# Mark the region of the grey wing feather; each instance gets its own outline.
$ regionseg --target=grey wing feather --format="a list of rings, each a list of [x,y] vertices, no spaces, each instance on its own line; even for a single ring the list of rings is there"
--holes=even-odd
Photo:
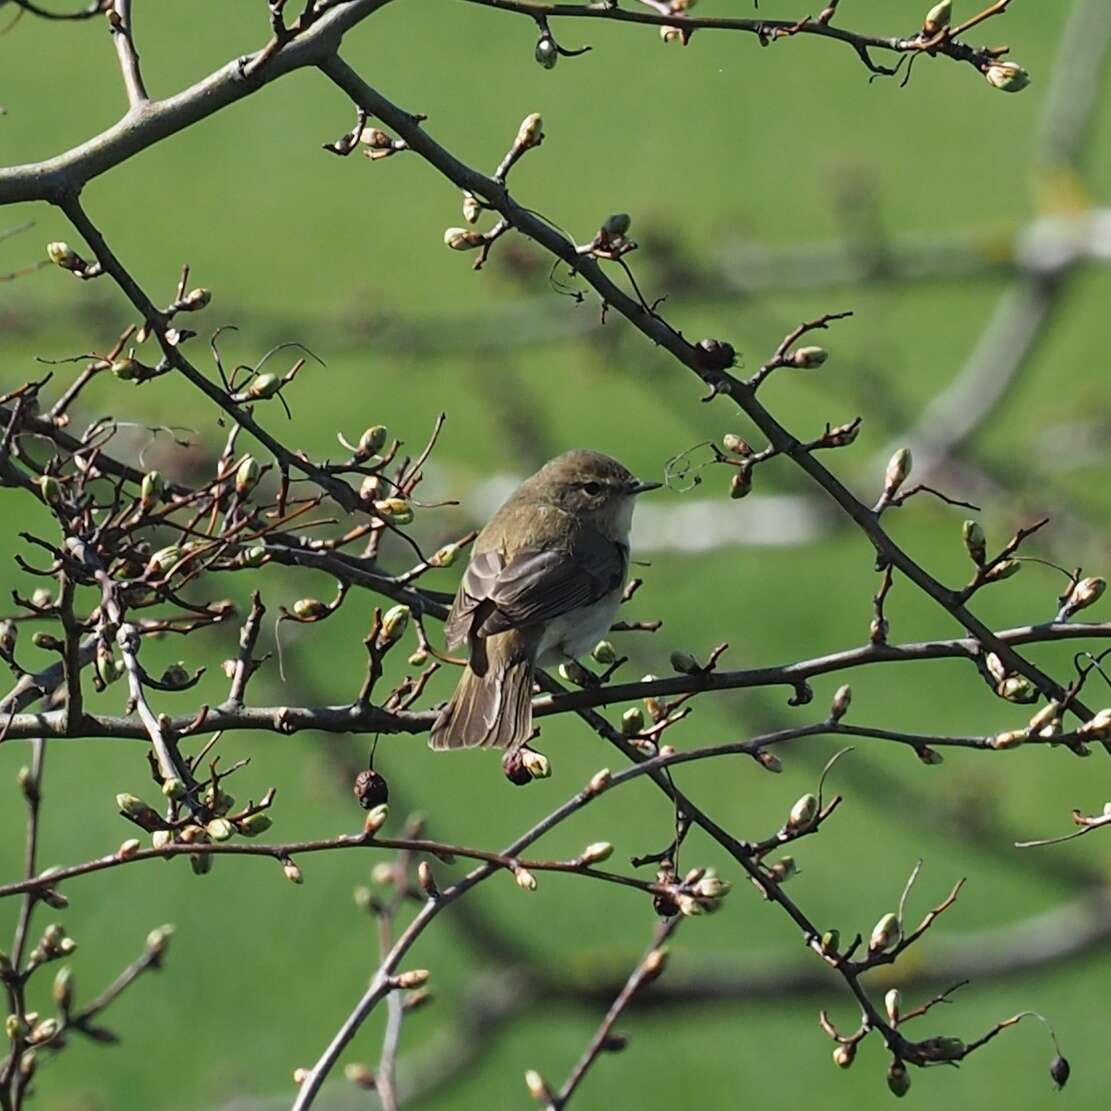
[[[625,573],[627,556],[624,548],[596,533],[588,532],[579,534],[569,550],[521,550],[497,576],[487,597],[493,608],[481,621],[476,633],[481,636],[493,635],[511,629],[551,620],[568,612],[593,603],[620,585]]]
[[[493,550],[475,554],[468,565],[445,623],[444,629],[447,646],[453,648],[461,644],[468,636],[476,609],[491,595],[504,564],[504,560],[500,552]]]

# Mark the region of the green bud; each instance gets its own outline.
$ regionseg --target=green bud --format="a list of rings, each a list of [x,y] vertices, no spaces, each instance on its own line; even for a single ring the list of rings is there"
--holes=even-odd
[[[375,425],[366,429],[359,440],[359,452],[363,455],[373,455],[382,450],[388,440],[388,431],[385,425]]]
[[[612,664],[617,660],[617,656],[613,643],[607,640],[602,640],[595,645],[591,652],[591,656],[595,661],[603,666]]]
[[[407,628],[411,614],[410,606],[405,605],[396,605],[388,610],[383,616],[379,639],[382,644],[392,644],[401,638]]]
[[[526,747],[521,753],[522,763],[525,769],[533,779],[539,779],[548,778],[551,774],[551,766],[549,760],[542,754]]]
[[[886,468],[884,486],[884,494],[888,497],[894,496],[910,474],[913,462],[911,453],[908,448],[900,448],[892,456]]]
[[[72,1004],[74,991],[74,979],[72,969],[64,965],[57,972],[53,981],[52,994],[54,1001],[64,1012],[68,1012]]]
[[[884,1001],[886,1013],[889,1020],[893,1026],[898,1024],[901,1013],[902,999],[901,994],[897,988],[892,988],[885,994]]]
[[[164,955],[168,948],[170,940],[175,932],[175,927],[171,924],[166,924],[151,931],[148,935],[146,941],[146,948],[148,953],[154,956]]]
[[[986,536],[982,527],[979,523],[973,520],[966,520],[962,526],[962,538],[967,551],[970,557],[977,565],[982,566],[986,561]]]
[[[1022,565],[1017,559],[1006,559],[994,565],[983,577],[983,582],[990,583],[1002,581],[1009,578],[1018,573]]]
[[[808,793],[799,798],[791,809],[786,827],[792,831],[798,831],[807,828],[812,825],[817,816],[819,809],[819,802],[816,796]]]
[[[245,391],[241,391],[237,398],[241,400],[257,400],[266,399],[276,394],[284,384],[278,376],[271,373],[264,373],[255,377]]]
[[[162,794],[167,798],[173,800],[179,800],[185,796],[186,792],[186,787],[183,781],[176,777],[171,777],[164,780],[161,785]]]
[[[870,936],[869,947],[869,952],[883,952],[897,945],[902,935],[901,925],[895,914],[887,913],[876,924]]]
[[[611,842],[601,841],[588,845],[579,858],[581,862],[588,865],[602,862],[610,858],[615,850]]]
[[[822,952],[826,955],[833,955],[837,953],[840,943],[840,935],[838,929],[831,929],[822,934],[820,941],[820,945]]]
[[[195,875],[205,875],[211,872],[214,862],[212,853],[196,853],[189,856],[190,865]]]
[[[39,477],[37,481],[41,494],[45,502],[50,505],[58,505],[61,499],[61,487],[56,477],[52,475],[47,474]]]
[[[210,289],[203,287],[197,287],[187,293],[181,303],[182,308],[188,311],[197,311],[207,307],[211,300],[212,294]]]
[[[669,658],[672,667],[675,671],[682,674],[693,675],[701,673],[702,670],[697,661],[691,654],[683,651],[672,651]]]
[[[394,497],[373,502],[375,511],[385,522],[398,526],[405,525],[412,522],[414,516],[412,506],[405,498]]]
[[[64,647],[64,642],[57,637],[43,630],[37,630],[32,635],[32,644],[39,649],[59,651]]]
[[[933,36],[950,24],[952,12],[952,0],[941,0],[928,11],[923,24],[923,31],[926,35]]]
[[[482,211],[482,205],[472,193],[468,192],[463,192],[462,213],[465,220],[468,224],[475,224],[478,220]]]
[[[791,362],[793,366],[803,369],[814,369],[823,365],[828,360],[828,353],[825,349],[815,346],[807,346],[795,350],[791,356]]]
[[[996,61],[984,71],[985,78],[992,86],[1005,92],[1018,92],[1026,88],[1030,83],[1030,75],[1023,67],[1015,63],[1002,61]]]
[[[266,560],[267,554],[265,546],[261,544],[256,544],[246,549],[242,554],[242,561],[245,566],[254,567],[260,567]]]
[[[237,494],[243,496],[251,492],[258,483],[261,473],[261,466],[253,456],[247,455],[241,462],[236,470],[234,487]]]
[[[431,567],[440,568],[446,568],[450,567],[455,563],[462,546],[456,543],[449,543],[441,548],[431,556],[428,562]]]
[[[895,1061],[890,1066],[887,1073],[887,1083],[890,1090],[896,1097],[901,1098],[906,1095],[910,1088],[911,1084],[910,1078],[905,1065],[902,1061]]]
[[[638,707],[631,707],[623,713],[621,721],[621,732],[626,736],[633,736],[640,733],[644,727],[644,715],[642,710]]]
[[[784,856],[772,864],[769,870],[773,878],[779,883],[785,882],[790,878],[798,873],[797,861],[791,856]]]
[[[465,228],[452,227],[445,230],[443,240],[446,246],[453,250],[464,251],[480,247],[486,242],[481,232]]]
[[[374,807],[368,812],[364,821],[364,831],[367,835],[372,836],[380,830],[385,824],[388,818],[389,808],[387,803],[383,803]]]
[[[272,825],[272,819],[264,813],[259,812],[240,819],[235,824],[242,835],[248,837],[255,837],[269,830]]]
[[[173,842],[173,834],[171,830],[165,829],[153,831],[151,839],[152,847],[156,850],[161,850]]]
[[[49,1042],[57,1035],[60,1029],[60,1023],[56,1018],[50,1017],[38,1023],[31,1032],[28,1040],[33,1044],[37,1045]]]
[[[206,830],[213,841],[218,842],[226,841],[233,837],[235,832],[235,827],[230,821],[223,817],[219,817],[209,821],[206,825]]]
[[[144,475],[140,488],[141,501],[145,504],[153,504],[162,498],[164,490],[164,482],[158,470],[152,470]]]
[[[72,271],[77,271],[85,268],[85,264],[80,255],[63,241],[55,241],[47,244],[47,255],[50,261],[61,268]]]
[[[182,553],[181,548],[175,545],[171,545],[161,549],[153,554],[148,562],[148,570],[155,574],[168,574],[177,563],[181,561]]]
[[[1013,675],[1005,679],[997,688],[998,694],[1004,699],[1015,703],[1028,704],[1038,701],[1039,692],[1032,682],[1024,676]]]
[[[305,597],[296,601],[292,607],[292,612],[295,617],[305,620],[319,618],[328,612],[328,606],[317,598]]]
[[[124,381],[130,381],[138,379],[141,375],[143,368],[139,362],[129,356],[113,361],[110,368],[113,375],[118,379]]]
[[[625,213],[620,213],[609,216],[603,223],[600,229],[610,237],[621,237],[626,235],[630,228],[631,224],[631,217]]]

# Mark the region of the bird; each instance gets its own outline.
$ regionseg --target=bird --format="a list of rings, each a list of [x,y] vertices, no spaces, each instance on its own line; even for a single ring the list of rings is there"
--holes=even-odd
[[[622,598],[629,565],[629,536],[636,497],[663,484],[639,479],[617,460],[597,451],[578,449],[556,456],[520,485],[479,533],[444,627],[449,650],[467,642],[470,655],[452,698],[439,713],[431,729],[429,743],[434,750],[486,747],[517,752],[532,736],[531,700],[535,668],[571,661],[591,649],[610,629]]]

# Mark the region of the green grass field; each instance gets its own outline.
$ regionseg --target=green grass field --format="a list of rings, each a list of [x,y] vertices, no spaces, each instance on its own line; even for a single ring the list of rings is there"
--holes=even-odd
[[[632,213],[636,272],[684,334],[728,337],[753,368],[795,323],[831,309],[856,312],[824,339],[833,355],[820,373],[773,379],[764,401],[799,437],[862,414],[862,436],[830,464],[859,492],[879,488],[882,453],[959,369],[1003,287],[1001,279],[939,280],[740,297],[715,279],[736,248],[826,242],[845,229],[842,198],[866,182],[890,235],[1000,242],[1038,211],[1035,142],[1067,5],[1021,0],[983,29],[983,41],[1007,41],[1035,81],[1020,97],[999,95],[967,68],[924,58],[906,88],[868,77],[850,49],[801,38],[762,49],[750,37],[698,34],[689,48],[663,47],[654,28],[561,23],[560,42],[595,49],[548,72],[534,63],[531,21],[445,0],[392,4],[349,36],[344,54],[369,82],[409,110],[428,113],[427,129],[464,160],[492,170],[526,112],[542,112],[547,139],[513,171],[515,195],[583,241],[611,211]],[[427,487],[463,506],[421,518],[416,532],[431,543],[460,531],[478,482],[574,446],[596,446],[652,477],[680,450],[746,426],[724,401],[702,406],[696,380],[617,320],[597,328],[597,306],[557,295],[537,249],[503,239],[482,274],[441,244],[443,228],[460,222],[458,193],[416,157],[332,159],[319,148],[351,126],[351,109],[325,79],[304,71],[147,152],[86,188],[87,211],[148,291],[168,300],[182,262],[215,294],[200,331],[237,322],[230,356],[251,362],[276,341],[301,339],[324,359],[289,390],[295,421],[269,409],[265,420],[288,444],[321,456],[375,421],[417,446],[441,409],[449,416]],[[41,1070],[37,1107],[61,1110],[277,1108],[292,1100],[291,1070],[314,1060],[361,991],[376,960],[373,927],[350,897],[377,858],[352,852],[304,859],[305,885],[293,887],[270,860],[222,861],[203,879],[181,861],[145,864],[71,882],[63,922],[81,946],[73,965],[81,994],[97,992],[160,922],[178,926],[166,971],[141,980],[108,1015],[120,1048],[77,1044]],[[1008,842],[1065,831],[1071,807],[1097,812],[1107,796],[1107,756],[1081,761],[1055,749],[949,756],[939,768],[865,741],[833,776],[847,801],[823,835],[799,845],[794,895],[815,919],[850,936],[892,908],[916,859],[926,859],[911,907],[921,914],[967,875],[963,897],[905,963],[917,972],[943,944],[988,955],[1010,925],[1082,895],[1078,870],[1104,877],[1109,845],[1099,837],[1021,857]],[[629,1013],[630,1049],[597,1065],[578,1097],[583,1108],[885,1107],[884,1057],[870,1039],[852,1071],[835,1070],[815,1017],[823,1006],[848,1027],[854,1017],[840,984],[819,991]],[[666,671],[673,646],[703,655],[726,639],[730,667],[780,663],[862,643],[876,580],[864,537],[839,526],[811,545],[653,554],[629,617],[664,619],[660,635],[625,637],[630,676]],[[1027,370],[967,452],[1013,488],[985,510],[985,527],[997,542],[1041,508],[1066,509],[1091,529],[1064,551],[1046,531],[1029,552],[1107,571],[1105,452],[1063,459],[1050,432],[1103,417],[1111,403],[1111,273],[1081,271]],[[382,738],[378,760],[402,806],[423,810],[439,837],[498,848],[619,757],[567,716],[543,727],[554,777],[515,792],[483,754],[438,759],[416,738]],[[107,126],[122,110],[122,89],[108,38],[99,22],[51,25],[26,18],[0,42],[0,162],[46,158]],[[653,916],[636,894],[548,875],[531,896],[498,875],[470,898],[550,976],[628,967],[649,940]],[[1111,984],[1111,956],[1092,948],[1075,961],[973,984],[919,1030],[973,1038],[1012,1012],[1033,1007],[1052,1019],[1075,1074],[1061,1100],[1078,1109],[1106,1107],[1103,994]],[[43,372],[36,360],[105,349],[129,317],[107,280],[84,285],[50,268],[0,287],[0,393]],[[130,833],[112,805],[116,792],[148,787],[140,745],[81,741],[48,748],[43,863],[60,865],[109,851]],[[367,738],[233,734],[225,754],[252,757],[237,794],[277,787],[275,835],[324,837],[357,827],[362,818],[329,753],[361,760]],[[423,1105],[453,1111],[526,1107],[525,1068],[562,1080],[592,1033],[603,1008],[552,1001],[484,1035],[487,1051]],[[970,667],[931,663],[853,675],[855,719],[920,732],[977,732],[1022,724],[1023,712],[992,699]],[[136,30],[152,95],[168,95],[265,39],[264,5],[139,5]],[[1020,1025],[956,1070],[915,1072],[911,1106],[1024,1110],[1050,1106],[1049,1041],[1035,1023]],[[720,914],[686,923],[674,943],[674,974],[717,968],[794,972],[810,962],[785,918],[741,881]],[[771,777],[749,760],[684,767],[678,783],[740,837],[770,834],[837,746],[823,741],[784,751],[785,775]],[[370,597],[357,597],[321,635],[286,638],[287,690],[272,663],[254,684],[256,700],[346,701],[358,689]],[[476,974],[489,986],[498,964],[444,914],[405,962],[433,969],[437,1002],[405,1022],[401,1069],[429,1068]],[[605,837],[626,857],[662,846],[671,819],[662,797],[645,782],[586,810],[543,842],[552,857]],[[80,414],[186,427],[210,451],[224,434],[193,392],[169,377],[132,392],[107,376],[86,393]],[[816,709],[788,709],[783,691],[702,698],[672,743],[695,746],[818,717],[835,685],[816,682]],[[932,572],[955,584],[968,572],[959,537],[963,511],[919,499],[890,519],[895,536]],[[978,601],[977,611],[999,628],[1051,617],[1060,577],[1034,564]],[[27,747],[0,745],[0,879],[20,874],[23,816],[14,779]],[[19,205],[0,216],[0,230],[33,219],[34,229],[0,244],[0,272],[39,258],[47,240],[76,238],[54,210]],[[888,608],[895,640],[958,635],[945,612],[899,582]],[[152,659],[210,665],[201,697],[222,698],[218,661],[234,650],[231,630],[151,646]],[[846,0],[843,22],[872,33],[911,33],[927,4]],[[30,592],[12,560],[20,530],[44,522],[5,490],[0,535],[0,586]],[[1096,112],[1084,161],[1089,196],[1104,199],[1111,185],[1111,111]],[[330,582],[271,568],[256,583],[272,610]],[[758,493],[809,492],[786,462],[759,471]],[[716,497],[721,515],[753,513],[715,472],[693,497]],[[337,1078],[318,1105],[331,1110],[374,1105]],[[375,1061],[382,1027],[371,1020],[346,1059]],[[730,866],[712,844],[692,834],[684,861]],[[1072,648],[1029,652],[1061,678],[1070,674]],[[674,243],[701,286],[666,265],[661,243]],[[760,15],[798,18],[797,4],[765,0]],[[0,937],[15,923],[15,900],[0,904]],[[994,822],[985,847],[968,830],[985,815]],[[194,707],[194,696],[164,696],[162,709]],[[61,364],[54,381],[65,384],[80,364]],[[453,588],[450,570],[426,583]]]

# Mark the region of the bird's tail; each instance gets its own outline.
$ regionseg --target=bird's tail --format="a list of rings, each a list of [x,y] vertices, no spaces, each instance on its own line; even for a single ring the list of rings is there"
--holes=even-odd
[[[440,750],[476,747],[516,749],[528,740],[532,732],[531,701],[534,663],[537,645],[535,638],[520,630],[511,630],[483,640],[475,649],[484,651],[482,674],[478,674],[469,664],[465,669],[451,700],[441,712],[431,730],[429,742],[431,749]]]

